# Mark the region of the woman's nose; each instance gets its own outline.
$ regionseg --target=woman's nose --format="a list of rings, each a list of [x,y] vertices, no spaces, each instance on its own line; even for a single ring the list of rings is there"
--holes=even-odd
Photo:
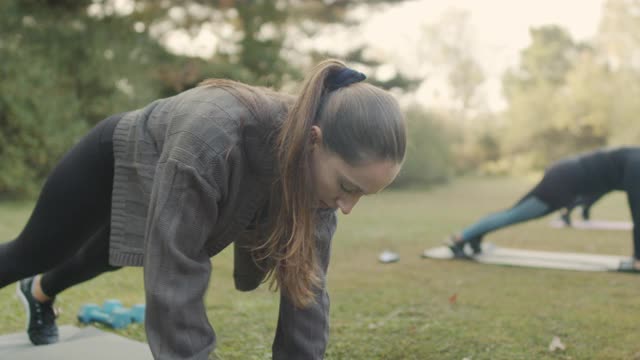
[[[356,205],[360,198],[360,196],[349,196],[351,197],[347,197],[338,199],[337,204],[343,214],[348,215]]]

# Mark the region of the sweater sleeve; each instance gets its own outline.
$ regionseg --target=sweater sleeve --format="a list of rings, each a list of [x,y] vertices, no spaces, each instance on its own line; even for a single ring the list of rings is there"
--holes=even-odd
[[[217,186],[208,182],[193,168],[180,161],[170,159],[157,167],[148,211],[145,235],[144,279],[147,305],[145,326],[149,345],[155,359],[206,359],[215,346],[215,334],[207,318],[204,302],[204,296],[208,285],[211,272],[210,259],[205,250],[204,246],[217,220],[220,194]]]
[[[322,276],[322,286],[317,290],[315,302],[305,308],[296,308],[287,297],[281,294],[280,300],[279,317],[274,342],[272,348],[274,360],[296,359],[315,360],[323,359],[329,336],[329,298],[326,288],[326,275],[330,257],[331,241],[336,228],[336,215],[334,210],[319,210],[317,214],[318,218],[315,235]]]

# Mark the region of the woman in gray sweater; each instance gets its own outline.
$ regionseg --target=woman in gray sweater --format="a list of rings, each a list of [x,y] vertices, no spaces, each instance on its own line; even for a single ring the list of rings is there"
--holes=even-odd
[[[106,118],[78,143],[49,175],[34,210],[22,233],[14,241],[0,245],[0,288],[19,280],[17,290],[29,313],[28,335],[35,345],[58,341],[53,304],[56,295],[69,287],[124,266],[143,266],[146,298],[146,333],[153,356],[159,359],[206,359],[216,346],[216,336],[207,318],[204,297],[211,272],[210,258],[234,242],[234,281],[240,291],[251,291],[268,278],[281,294],[278,323],[272,351],[274,359],[322,359],[327,345],[329,300],[325,286],[331,239],[336,227],[336,208],[348,215],[362,195],[377,193],[394,180],[404,158],[406,142],[405,123],[397,102],[386,92],[362,81],[366,76],[331,59],[314,67],[297,98],[227,80],[209,80],[197,87],[169,98],[158,100],[141,109]]]

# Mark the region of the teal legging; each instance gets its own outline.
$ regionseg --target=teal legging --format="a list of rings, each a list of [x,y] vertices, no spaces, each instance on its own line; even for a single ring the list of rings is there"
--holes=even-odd
[[[514,224],[541,217],[548,214],[554,210],[547,204],[534,196],[530,196],[519,202],[511,208],[506,210],[491,214],[483,218],[474,224],[464,229],[461,234],[461,241],[467,241],[474,239],[479,238],[492,231]]]

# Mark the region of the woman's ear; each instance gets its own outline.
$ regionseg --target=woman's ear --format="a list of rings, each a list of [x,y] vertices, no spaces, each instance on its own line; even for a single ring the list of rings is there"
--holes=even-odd
[[[315,125],[314,124],[311,128],[310,139],[311,145],[314,146],[320,146],[322,143],[322,132],[321,128]]]

